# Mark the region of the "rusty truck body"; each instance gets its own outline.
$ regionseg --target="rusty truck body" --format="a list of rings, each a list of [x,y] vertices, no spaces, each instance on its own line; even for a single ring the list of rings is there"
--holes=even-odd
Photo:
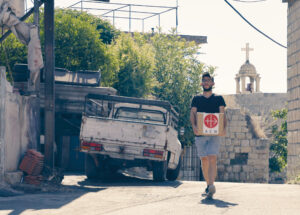
[[[153,178],[155,181],[176,180],[179,174],[181,161],[181,154],[182,148],[178,136],[177,126],[178,120],[178,114],[170,104],[169,102],[128,97],[102,95],[88,95],[86,99],[86,105],[82,120],[80,135],[81,147],[81,151],[86,153],[85,167],[85,171],[88,178],[103,178],[120,169],[134,167],[145,167],[153,172]]]

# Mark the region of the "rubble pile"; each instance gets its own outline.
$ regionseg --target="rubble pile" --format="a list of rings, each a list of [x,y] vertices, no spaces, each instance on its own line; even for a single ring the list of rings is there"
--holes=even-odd
[[[27,151],[19,167],[19,169],[23,171],[26,175],[24,178],[24,182],[30,184],[38,185],[42,182],[43,178],[43,177],[41,174],[44,164],[44,157],[41,153],[36,151],[36,150],[31,149]]]

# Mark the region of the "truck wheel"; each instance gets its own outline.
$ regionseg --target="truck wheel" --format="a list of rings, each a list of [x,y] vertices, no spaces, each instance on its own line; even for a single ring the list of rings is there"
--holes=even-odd
[[[85,173],[88,179],[96,179],[98,176],[98,169],[92,156],[88,154],[86,154],[85,157]]]
[[[167,176],[166,174],[167,179],[171,181],[175,181],[178,177],[180,172],[181,166],[181,157],[180,155],[178,164],[176,168],[177,169],[171,170],[173,169],[168,169],[167,172]]]
[[[165,181],[167,170],[167,161],[164,161],[160,162],[154,161],[152,165],[153,165],[153,180],[156,181]]]

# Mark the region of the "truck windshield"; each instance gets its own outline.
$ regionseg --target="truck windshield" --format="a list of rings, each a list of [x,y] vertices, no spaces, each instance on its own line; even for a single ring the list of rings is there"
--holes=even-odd
[[[117,119],[123,119],[139,121],[146,122],[155,122],[165,124],[166,122],[164,113],[160,111],[154,110],[141,109],[133,108],[118,108],[116,112],[115,117]]]

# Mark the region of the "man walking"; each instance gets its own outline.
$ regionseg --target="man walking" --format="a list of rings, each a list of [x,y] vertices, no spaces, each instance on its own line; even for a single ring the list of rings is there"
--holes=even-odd
[[[217,171],[217,157],[219,150],[220,136],[197,136],[197,112],[212,113],[223,113],[226,105],[224,100],[222,96],[218,96],[212,93],[212,89],[214,85],[214,78],[210,76],[207,72],[202,75],[202,81],[201,85],[203,88],[203,94],[201,95],[194,96],[192,102],[190,115],[190,119],[195,136],[195,142],[199,158],[201,159],[202,171],[207,184],[207,188],[205,190],[205,194],[208,198],[212,198],[216,190],[214,183],[216,177]],[[224,113],[224,127],[222,136],[225,136],[226,118]]]

